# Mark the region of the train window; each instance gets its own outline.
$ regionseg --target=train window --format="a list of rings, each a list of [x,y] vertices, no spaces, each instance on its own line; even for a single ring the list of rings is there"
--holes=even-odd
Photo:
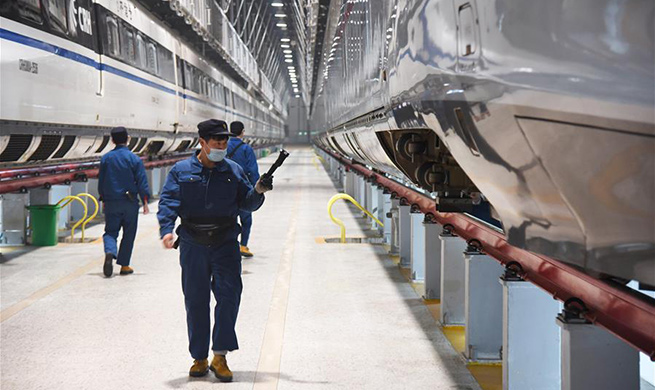
[[[131,30],[126,24],[122,24],[120,30],[121,53],[121,57],[126,61],[131,64],[135,64],[135,51],[134,34]]]
[[[106,15],[106,30],[104,36],[105,54],[115,57],[120,57],[120,47],[118,27],[117,23],[114,17],[110,15]]]
[[[17,2],[19,14],[21,17],[30,21],[40,24],[44,23],[43,22],[41,14],[41,6],[39,0],[18,0]]]
[[[147,66],[148,70],[155,74],[159,74],[159,72],[157,64],[157,49],[154,43],[150,42],[147,46]]]
[[[50,18],[51,26],[54,30],[62,34],[66,34],[68,30],[66,12],[66,0],[42,0]]]
[[[174,58],[172,52],[160,46],[156,46],[156,68],[159,75],[164,79],[172,83],[175,83],[175,77]],[[180,72],[178,83],[182,84],[182,77]]]
[[[148,69],[147,66],[147,53],[146,44],[142,35],[138,33],[136,35],[136,64],[139,68],[144,70]]]

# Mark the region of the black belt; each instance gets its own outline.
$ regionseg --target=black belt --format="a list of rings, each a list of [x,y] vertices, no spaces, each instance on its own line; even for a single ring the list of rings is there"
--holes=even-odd
[[[215,218],[186,219],[182,219],[181,226],[187,231],[194,242],[203,245],[213,245],[218,244],[223,241],[226,233],[237,225],[237,221],[236,218],[228,217],[221,217]],[[179,231],[178,233],[178,238],[173,246],[177,249],[179,245]]]

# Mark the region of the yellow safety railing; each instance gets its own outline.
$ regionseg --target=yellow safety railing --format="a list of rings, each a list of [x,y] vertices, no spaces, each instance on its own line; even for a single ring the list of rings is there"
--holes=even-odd
[[[325,160],[320,156],[315,154],[312,158],[312,160],[311,160],[313,164],[316,168],[318,170],[319,170],[319,166],[318,161],[319,160],[324,163],[325,163]]]
[[[84,242],[85,236],[85,227],[87,223],[95,218],[98,213],[99,209],[99,204],[97,200],[93,195],[86,193],[82,193],[75,195],[78,197],[83,197],[81,196],[88,198],[92,200],[95,206],[95,209],[92,215],[84,220],[82,224],[81,233],[81,242]]]
[[[327,207],[330,218],[334,223],[340,226],[341,230],[340,242],[345,244],[346,240],[346,232],[345,226],[341,220],[335,217],[332,212],[332,207],[334,203],[338,200],[343,199],[351,202],[362,211],[371,218],[380,226],[384,227],[384,224],[374,216],[370,212],[365,209],[353,198],[349,194],[340,193],[333,196],[328,202]]]
[[[76,228],[83,223],[87,216],[88,211],[86,202],[83,201],[80,197],[76,196],[66,196],[56,203],[62,208],[66,206],[75,200],[79,201],[83,205],[84,213],[83,217],[74,224],[71,230],[71,242],[73,242],[74,233]]]

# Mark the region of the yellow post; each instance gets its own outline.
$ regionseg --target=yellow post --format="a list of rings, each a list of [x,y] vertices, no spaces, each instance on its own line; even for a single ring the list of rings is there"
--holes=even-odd
[[[82,205],[84,209],[84,214],[82,218],[76,222],[72,228],[71,233],[71,243],[73,242],[74,234],[75,229],[86,219],[88,210],[86,204],[82,199],[77,196],[67,196],[63,198],[58,202],[57,201],[57,205],[59,205],[63,208],[69,204],[74,200],[75,200],[79,201]]]
[[[99,209],[99,205],[97,200],[93,195],[86,193],[81,193],[76,195],[76,196],[81,197],[85,197],[90,198],[93,202],[95,206],[95,208],[94,213],[83,221],[81,231],[82,232],[81,237],[81,242],[84,243],[85,235],[85,227],[87,223],[95,218],[98,213]]]
[[[332,206],[337,200],[342,199],[349,201],[352,203],[367,215],[374,220],[375,220],[378,225],[384,227],[383,223],[380,221],[368,211],[363,208],[356,200],[349,195],[344,193],[340,193],[333,196],[329,201],[327,205],[328,213],[330,217],[333,222],[341,227],[341,234],[340,243],[346,243],[345,226],[341,220],[335,217],[332,212]]]

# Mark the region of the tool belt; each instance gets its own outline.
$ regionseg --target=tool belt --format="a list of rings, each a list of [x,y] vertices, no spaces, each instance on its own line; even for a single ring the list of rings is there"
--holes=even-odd
[[[181,224],[178,228],[178,238],[174,245],[175,250],[179,245],[180,236],[179,231],[180,227],[183,228],[194,242],[201,245],[213,245],[220,244],[223,240],[226,233],[237,225],[237,221],[236,218],[230,217],[216,217],[205,219],[201,218],[187,219],[182,219]]]

